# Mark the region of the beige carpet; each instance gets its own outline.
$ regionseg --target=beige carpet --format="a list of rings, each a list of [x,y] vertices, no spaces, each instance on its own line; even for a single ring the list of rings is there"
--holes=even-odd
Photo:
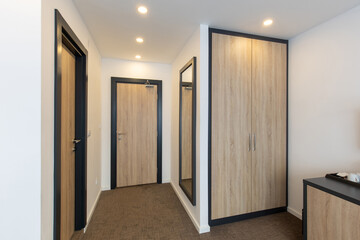
[[[166,240],[173,239],[179,240],[202,239],[242,239],[246,240],[263,239],[272,239],[276,240],[285,239],[301,239],[301,221],[295,217],[288,213],[281,213],[234,223],[212,227],[210,233],[203,234],[199,235],[193,224],[188,216],[174,192],[170,184],[152,185],[148,185],[124,188],[103,192],[88,228],[86,234],[78,232],[74,235],[73,240],[98,240],[102,239],[106,240],[121,239],[162,239]]]

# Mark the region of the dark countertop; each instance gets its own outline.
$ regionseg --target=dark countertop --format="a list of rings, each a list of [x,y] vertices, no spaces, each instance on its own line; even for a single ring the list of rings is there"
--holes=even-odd
[[[360,188],[344,183],[331,179],[323,177],[319,177],[321,178],[304,179],[303,181],[304,185],[305,188],[305,185],[309,185],[316,188],[336,196],[356,204],[360,206]]]

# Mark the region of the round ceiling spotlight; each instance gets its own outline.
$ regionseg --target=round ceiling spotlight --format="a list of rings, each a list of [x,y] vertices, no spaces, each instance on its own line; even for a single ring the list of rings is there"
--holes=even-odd
[[[144,6],[139,6],[138,8],[138,12],[142,14],[146,14],[148,11],[148,9]]]
[[[269,26],[273,24],[273,20],[271,19],[266,19],[265,21],[264,19],[263,25],[265,26]]]
[[[140,55],[136,55],[135,58],[137,59],[141,59],[141,56]]]
[[[140,37],[138,37],[137,39],[136,37],[136,42],[139,43],[143,43],[144,41],[144,39]]]

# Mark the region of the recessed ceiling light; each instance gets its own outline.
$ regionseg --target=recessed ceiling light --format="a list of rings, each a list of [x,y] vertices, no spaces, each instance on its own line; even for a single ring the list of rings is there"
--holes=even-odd
[[[273,24],[273,20],[271,19],[266,19],[263,23],[264,26],[269,26]]]
[[[136,37],[136,42],[141,43],[145,42],[144,41],[143,38],[139,37],[137,39]]]
[[[138,7],[138,12],[142,14],[145,14],[149,11],[148,10],[145,6],[142,6]]]
[[[136,55],[135,58],[137,59],[141,59],[141,56],[140,55]]]

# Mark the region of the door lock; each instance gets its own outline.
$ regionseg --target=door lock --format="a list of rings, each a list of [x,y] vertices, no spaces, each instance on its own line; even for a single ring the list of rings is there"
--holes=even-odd
[[[118,132],[118,139],[119,141],[122,140],[122,135],[125,135],[125,133]]]

